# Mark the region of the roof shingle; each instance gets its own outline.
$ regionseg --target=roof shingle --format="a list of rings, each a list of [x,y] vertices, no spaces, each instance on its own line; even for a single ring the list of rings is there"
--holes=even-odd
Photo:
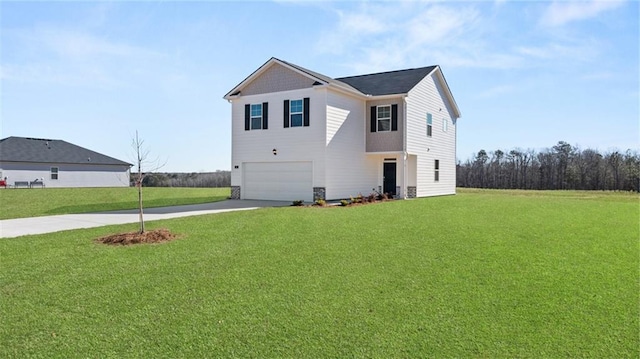
[[[131,166],[131,164],[87,149],[61,140],[15,137],[11,136],[0,140],[0,161],[5,162],[21,162],[54,163],[81,164],[108,165],[116,165]]]

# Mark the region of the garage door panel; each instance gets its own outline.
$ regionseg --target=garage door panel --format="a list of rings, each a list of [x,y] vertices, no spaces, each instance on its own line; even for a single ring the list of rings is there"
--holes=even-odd
[[[312,183],[312,162],[252,162],[243,164],[244,172],[243,198],[248,199],[293,200],[303,199],[301,200],[311,201],[313,192]]]

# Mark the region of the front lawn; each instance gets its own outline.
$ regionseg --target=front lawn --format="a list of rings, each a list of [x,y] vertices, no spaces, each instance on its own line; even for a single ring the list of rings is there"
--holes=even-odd
[[[289,207],[216,214],[148,223],[148,228],[167,228],[183,237],[165,244],[112,247],[93,243],[94,237],[136,229],[132,224],[0,240],[0,357],[137,357],[342,358],[346,357],[403,358],[470,357],[526,358],[557,357],[637,358],[640,354],[639,325],[639,214],[638,195],[571,192],[564,196],[542,192],[463,191],[458,195],[342,208]]]
[[[137,187],[114,187],[112,188],[55,188],[13,189],[0,189],[0,219],[5,219],[94,212],[114,210],[135,209],[138,205],[138,198]],[[188,188],[144,187],[143,192],[143,202],[145,208],[205,203],[219,201],[227,198],[230,193],[229,188]]]

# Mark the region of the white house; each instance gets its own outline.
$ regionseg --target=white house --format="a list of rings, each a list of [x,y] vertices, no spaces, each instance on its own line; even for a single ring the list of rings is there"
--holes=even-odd
[[[8,137],[0,140],[0,179],[7,178],[6,184],[10,186],[28,187],[32,184],[48,187],[116,187],[129,186],[131,164],[116,159],[61,140],[15,137]]]
[[[456,194],[456,127],[460,112],[439,66],[434,66],[333,79],[276,58],[271,58],[223,97],[232,103],[232,167],[231,176],[232,198],[241,199],[292,200],[339,199],[379,192],[389,193],[401,198]]]

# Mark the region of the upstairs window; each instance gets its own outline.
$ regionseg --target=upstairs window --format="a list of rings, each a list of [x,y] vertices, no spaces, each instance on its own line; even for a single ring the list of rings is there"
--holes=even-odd
[[[378,106],[377,111],[377,132],[390,131],[391,129],[391,106]]]
[[[310,123],[309,116],[309,110],[310,98],[303,98],[305,99],[291,100],[284,100],[284,119],[283,127],[287,128],[290,127],[308,127]]]
[[[51,181],[52,180],[58,180],[59,167],[51,167],[50,174]]]
[[[391,104],[393,105],[375,106],[371,106],[370,119],[370,132],[379,132],[398,131],[398,116],[397,112],[398,104]]]
[[[245,104],[245,130],[253,130],[268,129],[268,103],[267,102],[260,104]]]
[[[443,126],[443,132],[447,132],[448,128],[448,119],[444,118],[443,118],[442,122]]]
[[[427,113],[426,122],[426,133],[427,137],[432,137],[432,115],[429,113]]]
[[[260,104],[252,104],[251,107],[251,129],[262,129],[262,105]]]

